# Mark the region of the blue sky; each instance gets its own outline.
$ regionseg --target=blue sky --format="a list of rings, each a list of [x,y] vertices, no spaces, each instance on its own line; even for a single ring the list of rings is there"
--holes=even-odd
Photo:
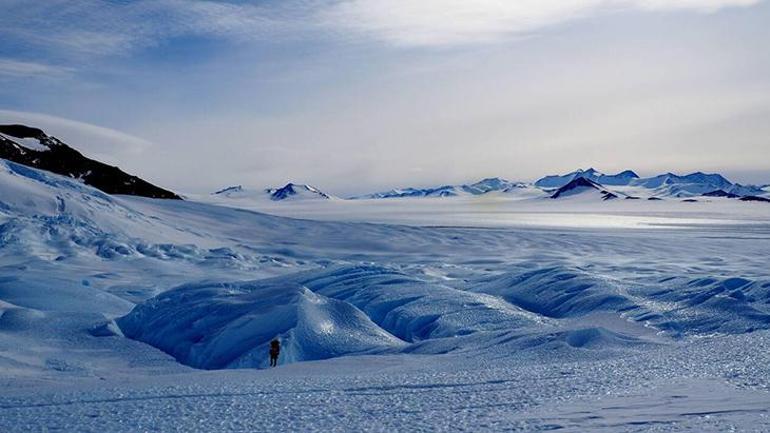
[[[754,0],[528,0],[505,2],[494,0],[349,0],[219,1],[165,0],[44,0],[36,1],[0,0],[0,121],[36,124],[88,153],[168,187],[187,192],[206,192],[231,183],[262,187],[293,181],[308,182],[341,195],[392,187],[468,181],[492,175],[521,181],[590,165],[608,173],[630,168],[647,175],[660,172],[719,171],[740,182],[770,182],[770,3]]]

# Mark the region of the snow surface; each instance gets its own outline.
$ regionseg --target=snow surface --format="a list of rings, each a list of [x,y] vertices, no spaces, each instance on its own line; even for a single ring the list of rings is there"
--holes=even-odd
[[[261,198],[250,197],[238,200],[225,199],[216,197],[194,197],[194,199],[218,205],[267,213],[276,215],[330,221],[367,222],[435,226],[565,228],[637,228],[641,229],[704,226],[764,224],[770,216],[770,207],[765,203],[748,203],[733,199],[715,197],[701,198],[692,203],[674,199],[656,201],[619,199],[604,201],[601,194],[581,194],[565,199],[553,200],[539,190],[530,188],[521,190],[521,194],[499,193],[449,198],[429,197],[390,199],[386,200],[372,199],[302,202],[274,202]]]
[[[496,193],[452,199],[326,200],[275,203],[267,199],[236,201],[209,196],[210,203],[109,196],[73,180],[0,160],[0,427],[0,431],[326,431],[653,431],[770,431],[770,208],[769,204],[717,198],[688,204],[677,201],[518,198]],[[283,341],[279,368],[266,369],[266,343],[276,336]]]
[[[47,144],[42,142],[36,138],[31,137],[21,138],[16,137],[5,134],[0,134],[2,136],[28,149],[39,151],[47,151],[51,149]]]

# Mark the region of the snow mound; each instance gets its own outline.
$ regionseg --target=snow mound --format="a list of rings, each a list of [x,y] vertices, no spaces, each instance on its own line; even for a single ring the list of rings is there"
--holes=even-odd
[[[660,278],[630,283],[611,279],[582,270],[558,266],[522,272],[513,272],[483,279],[474,286],[474,291],[496,295],[515,305],[543,316],[560,319],[582,317],[604,312],[611,313],[644,323],[674,336],[719,333],[738,334],[761,329],[770,329],[770,281],[756,281],[738,277],[721,278],[711,277],[687,278],[681,276]]]
[[[525,272],[512,272],[483,280],[472,290],[498,296],[513,304],[546,317],[557,318],[577,317],[605,311],[617,312],[631,310],[637,306],[608,281],[597,278],[586,272],[562,267],[547,267]]]
[[[172,355],[181,362],[194,367],[210,369],[264,366],[268,342],[276,336],[283,341],[282,363],[320,359],[348,355],[404,351],[410,343],[520,329],[546,322],[537,316],[489,295],[467,292],[426,282],[387,268],[372,266],[344,266],[326,270],[306,272],[259,281],[228,283],[207,282],[183,285],[137,305],[129,314],[116,320],[125,336],[153,345]]]
[[[16,217],[28,217],[45,218],[69,216],[82,222],[91,221],[98,217],[105,223],[109,221],[116,223],[137,217],[136,213],[118,203],[113,197],[73,179],[5,160],[0,160],[0,177],[3,183],[2,200],[0,204],[0,210]]]
[[[294,280],[316,292],[325,296],[346,301],[363,311],[376,323],[392,334],[408,342],[470,334],[481,331],[522,328],[539,322],[537,317],[517,307],[508,304],[495,297],[456,289],[440,284],[424,281],[395,270],[379,266],[364,265],[360,266],[346,266],[319,273],[314,272],[297,274]]]
[[[183,363],[197,368],[212,369],[265,366],[269,342],[277,336],[282,342],[281,363],[322,359],[351,354],[382,352],[398,348],[405,343],[381,329],[359,310],[347,303],[322,296],[296,284],[266,283],[256,281],[237,283],[205,283],[185,285],[166,292],[137,306],[128,315],[116,320],[124,335],[162,349]]]
[[[119,197],[114,197],[74,179],[0,159],[0,183],[3,187],[0,193],[0,247],[21,256],[28,255],[45,261],[60,262],[81,257],[118,261],[125,259],[150,258],[165,261],[184,261],[203,265],[246,266],[263,258],[237,252],[228,247],[202,247],[190,242],[198,240],[178,228],[176,224],[166,224],[158,218],[144,214]]]
[[[224,283],[206,282],[183,285],[137,305],[130,313],[117,321],[123,334],[161,349],[187,365],[207,369],[264,367],[268,342],[276,336],[283,341],[282,363],[373,353],[411,353],[428,354],[480,352],[509,357],[524,351],[539,356],[556,353],[571,357],[584,350],[620,350],[650,343],[635,333],[627,336],[623,328],[613,329],[592,326],[596,317],[613,317],[655,329],[671,337],[719,333],[740,334],[770,327],[770,282],[736,277],[650,277],[627,282],[583,269],[560,266],[515,271],[483,277],[469,282],[466,288],[456,288],[431,280],[424,280],[390,267],[370,265],[340,265],[325,269],[301,272],[257,281]]]

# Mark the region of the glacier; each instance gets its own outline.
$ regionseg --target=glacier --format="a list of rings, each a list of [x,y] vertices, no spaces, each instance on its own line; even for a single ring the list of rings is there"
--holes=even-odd
[[[609,200],[590,193],[552,201],[502,192],[442,198],[375,200],[235,200],[214,196],[173,200],[108,195],[76,180],[6,161],[0,164],[0,431],[395,431],[768,431],[770,393],[770,205],[717,197],[701,202]],[[267,368],[267,343],[277,336],[284,343],[279,368]]]

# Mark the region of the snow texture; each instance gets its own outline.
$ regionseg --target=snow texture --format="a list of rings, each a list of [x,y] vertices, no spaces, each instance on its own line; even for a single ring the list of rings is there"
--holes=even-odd
[[[762,432],[769,430],[770,393],[770,205],[718,197],[687,204],[673,200],[609,200],[583,193],[557,200],[500,191],[447,199],[339,200],[300,200],[277,203],[264,196],[240,200],[222,194],[205,198],[210,203],[107,195],[76,180],[2,161],[0,170],[0,431],[311,431],[729,431]],[[283,344],[278,368],[267,369],[267,343],[277,336]],[[497,189],[497,180],[483,183]]]

